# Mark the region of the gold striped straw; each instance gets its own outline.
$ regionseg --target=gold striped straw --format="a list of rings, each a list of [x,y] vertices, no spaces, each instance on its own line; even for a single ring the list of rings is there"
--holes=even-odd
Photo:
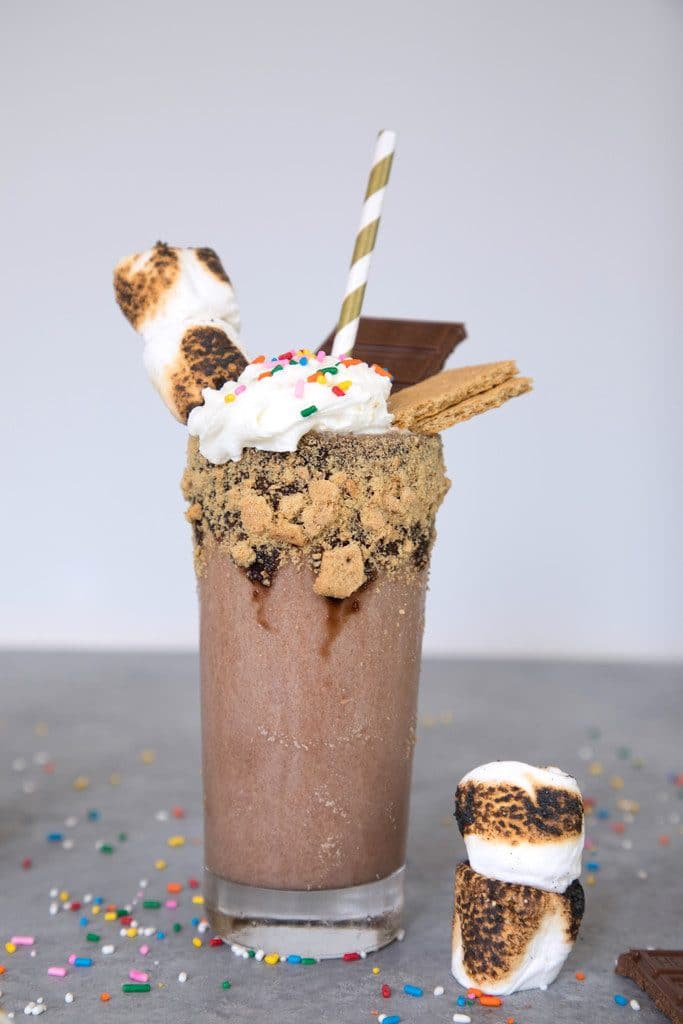
[[[373,250],[375,245],[385,191],[389,178],[396,142],[396,133],[383,129],[378,135],[363,207],[360,225],[356,238],[344,297],[332,350],[333,355],[349,354],[355,343]]]

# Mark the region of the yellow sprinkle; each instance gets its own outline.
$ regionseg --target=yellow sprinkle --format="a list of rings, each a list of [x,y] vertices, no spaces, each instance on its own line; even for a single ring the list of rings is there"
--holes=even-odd
[[[117,914],[114,912],[109,911],[104,914],[104,920],[109,921],[113,921],[117,920]]]
[[[348,380],[340,382],[337,386],[346,393],[352,385],[352,381]]]
[[[184,836],[179,835],[175,835],[168,838],[167,843],[169,847],[179,847],[184,845],[186,840]]]
[[[134,938],[136,937],[138,933],[138,929],[133,927],[129,927],[126,931],[126,936],[130,938]]]
[[[119,772],[113,772],[109,777],[108,781],[113,786],[121,784],[122,778]]]
[[[164,870],[167,866],[167,862],[162,859],[157,859],[154,863],[154,867],[158,870]]]
[[[199,895],[194,895],[192,898],[192,903],[194,904],[203,905],[204,903],[204,898],[201,894]]]
[[[267,954],[264,958],[264,962],[270,965],[274,965],[278,963],[280,958],[278,953]]]
[[[192,940],[193,945],[197,948],[199,948],[202,946],[202,942],[198,937],[194,937]]]
[[[380,972],[380,968],[376,966],[372,968],[372,972],[374,975],[378,975]]]
[[[235,395],[231,393],[228,393],[224,398],[224,402],[226,403],[230,403],[235,401]]]
[[[84,790],[88,788],[90,784],[89,778],[85,776],[78,776],[73,782],[73,788],[78,791]]]
[[[145,749],[140,752],[139,759],[143,764],[151,764],[155,761],[156,757],[156,752],[151,749]]]
[[[13,954],[16,950],[16,945],[9,941],[5,943],[5,948],[8,954]]]
[[[69,892],[65,890],[59,892],[58,899],[59,897],[60,902],[65,902],[69,900]]]
[[[590,886],[591,886],[595,885],[596,881],[596,876],[593,874],[588,874],[586,877],[586,884]]]
[[[624,779],[620,776],[613,776],[610,780],[610,785],[613,789],[618,790],[624,788]]]
[[[589,764],[589,773],[594,776],[602,775],[604,769],[602,763],[596,761]]]

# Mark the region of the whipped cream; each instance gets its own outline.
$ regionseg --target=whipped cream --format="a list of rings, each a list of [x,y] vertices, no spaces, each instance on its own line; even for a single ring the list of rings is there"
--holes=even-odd
[[[188,431],[199,439],[200,453],[214,465],[239,460],[245,447],[275,452],[294,452],[303,435],[313,430],[361,435],[385,433],[392,426],[392,417],[387,407],[392,377],[379,366],[368,364],[350,357],[334,357],[299,349],[267,360],[261,355],[248,365],[236,381],[229,381],[218,390],[206,388],[202,391],[204,405],[193,408],[188,419]]]

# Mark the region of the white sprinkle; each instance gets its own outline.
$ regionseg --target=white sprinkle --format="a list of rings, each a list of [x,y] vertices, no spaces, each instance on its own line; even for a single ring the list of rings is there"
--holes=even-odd
[[[127,933],[126,929],[125,928],[121,928],[119,933],[122,938],[126,937]]]
[[[157,929],[153,927],[146,927],[143,929],[143,933],[145,937],[150,937],[155,934]]]
[[[363,959],[367,958],[367,952],[361,951],[360,954],[361,959]]]
[[[66,828],[71,828],[75,827],[78,823],[78,818],[75,816],[69,816],[64,820],[64,824]]]
[[[12,760],[12,769],[16,772],[21,772],[25,770],[26,766],[26,762],[24,758],[19,757]]]
[[[633,848],[633,844],[632,840],[628,839],[624,839],[622,842],[622,848],[626,850],[630,850]]]
[[[439,997],[443,995],[445,990],[443,986],[439,985],[434,988],[434,989],[433,993],[435,997]]]
[[[59,890],[57,888],[53,888],[49,890],[49,895],[51,899],[56,899],[58,895]]]
[[[405,929],[400,929],[396,936],[397,940],[401,943],[404,939],[406,934]]]
[[[41,1005],[36,1005],[32,1011],[32,1016],[37,1016],[47,1011],[47,1006],[43,1004],[39,1004]]]
[[[146,889],[148,885],[148,880],[143,878],[142,880],[141,878],[138,884],[140,889]]]
[[[378,1019],[378,1024],[383,1024],[384,1019],[385,1020],[388,1015],[384,1013],[380,1013],[378,1016],[377,1021]]]
[[[64,997],[65,1002],[69,1004],[74,1002],[74,994],[71,992],[67,992]]]
[[[93,897],[91,893],[88,893],[83,896],[83,898],[82,902],[85,904],[90,904],[92,901]]]
[[[66,838],[62,843],[63,850],[69,850],[73,849],[74,845],[74,840],[70,838]]]
[[[639,1011],[640,1010],[640,1006],[639,1002],[635,999],[631,999],[629,1004],[631,1008],[635,1011]]]
[[[641,869],[637,871],[637,875],[639,879],[644,880],[648,878],[648,874],[645,870]]]
[[[108,944],[101,947],[101,951],[102,955],[112,955],[115,951],[115,946],[112,944]]]
[[[35,792],[36,787],[35,783],[31,780],[25,780],[22,785],[22,790],[26,795],[31,794]]]
[[[52,902],[49,907],[49,912],[51,916],[55,916],[58,912],[59,911],[59,907],[57,903],[56,902]]]
[[[178,982],[182,983],[186,982],[188,977],[187,972],[183,971],[181,971],[178,976]]]
[[[30,1002],[24,1007],[24,1011],[23,1011],[25,1015],[31,1015],[36,1004],[34,1002]]]
[[[43,766],[50,760],[48,752],[38,752],[33,755],[33,762],[37,765]]]
[[[37,954],[35,949],[31,949],[29,954],[31,958],[32,957],[36,957]]]
[[[457,1013],[454,1014],[452,1019],[455,1024],[470,1024],[472,1018],[466,1014]]]
[[[259,962],[262,961],[265,955],[265,951],[262,949],[258,949],[255,954],[255,960]]]
[[[169,814],[167,810],[160,810],[155,813],[155,817],[157,821],[164,822],[169,819]]]
[[[197,931],[202,934],[209,930],[209,923],[205,921],[201,921],[197,927]]]

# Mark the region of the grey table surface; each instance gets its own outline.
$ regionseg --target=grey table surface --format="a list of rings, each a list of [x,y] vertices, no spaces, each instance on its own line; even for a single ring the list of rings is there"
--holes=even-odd
[[[202,914],[187,886],[180,895],[178,910],[137,910],[139,923],[164,930],[166,938],[149,938],[150,954],[139,955],[140,938],[120,937],[119,926],[93,914],[91,905],[50,915],[51,889],[65,890],[74,901],[89,893],[119,906],[135,900],[141,878],[148,878],[147,896],[166,898],[166,883],[200,876],[202,862],[197,663],[191,655],[5,653],[0,655],[0,950],[0,1006],[20,1018],[28,1001],[44,997],[50,1020],[187,1023],[195,1021],[369,1022],[373,1011],[397,1014],[405,1022],[451,1022],[460,989],[449,974],[453,868],[465,851],[452,818],[453,791],[460,776],[476,764],[499,758],[558,764],[577,776],[585,794],[597,802],[586,831],[592,848],[585,859],[600,866],[586,873],[587,910],[578,942],[558,981],[545,992],[520,993],[505,999],[503,1008],[468,1007],[472,1021],[494,1024],[512,1017],[520,1024],[625,1021],[634,1011],[614,1004],[615,992],[640,1001],[642,1024],[665,1020],[634,984],[613,974],[616,955],[629,947],[683,947],[682,778],[683,673],[680,666],[543,662],[427,661],[424,666],[414,774],[408,866],[405,940],[358,962],[274,967],[237,958],[226,947],[194,946],[191,919]],[[130,968],[149,969],[153,987],[148,995],[121,994]],[[72,968],[64,980],[46,976],[47,966],[65,963],[71,952],[94,957],[93,968]],[[35,935],[35,946],[7,953],[3,944],[14,934]],[[84,936],[91,929],[117,948],[109,957]],[[424,987],[422,999],[402,994],[405,982]],[[389,1001],[379,995],[384,981],[394,990]],[[101,840],[112,843],[112,854],[97,851]],[[168,846],[171,836],[184,836],[184,845]],[[65,842],[47,840],[51,832],[62,833]],[[432,994],[438,984],[446,989],[440,999]],[[112,995],[106,1006],[99,998],[101,991]]]

